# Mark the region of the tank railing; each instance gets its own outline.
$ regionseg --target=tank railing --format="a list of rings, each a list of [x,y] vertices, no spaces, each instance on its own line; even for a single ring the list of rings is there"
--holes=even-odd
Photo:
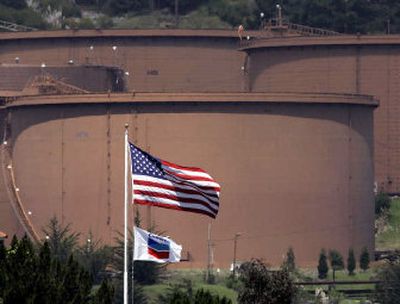
[[[30,27],[21,25],[2,20],[0,20],[0,29],[1,29],[14,32],[23,31],[35,31],[38,29]]]
[[[316,28],[288,22],[284,19],[274,19],[274,18],[263,24],[261,28],[260,35],[254,37],[246,36],[244,33],[244,38],[240,42],[240,47],[250,47],[254,45],[258,42],[269,38],[280,37],[285,36],[285,33],[290,34],[296,34],[305,37],[319,37],[328,36],[345,35],[338,32],[333,31],[319,28]],[[262,34],[266,32],[270,34]]]
[[[288,23],[288,29],[304,35],[307,36],[325,36],[342,35],[339,33],[334,31],[318,28],[311,27],[292,23]]]
[[[29,237],[33,240],[38,243],[41,241],[39,236],[36,231],[26,212],[19,194],[19,189],[16,184],[14,171],[13,169],[12,158],[10,154],[10,150],[6,135],[7,127],[4,127],[4,137],[3,142],[1,145],[2,165],[3,177],[7,187],[7,191],[11,199],[11,204],[15,212],[20,223]]]
[[[280,19],[272,18],[262,26],[262,30],[271,31],[290,31],[306,36],[325,36],[340,35],[340,33],[334,31],[318,28],[297,24],[288,22],[286,19]]]

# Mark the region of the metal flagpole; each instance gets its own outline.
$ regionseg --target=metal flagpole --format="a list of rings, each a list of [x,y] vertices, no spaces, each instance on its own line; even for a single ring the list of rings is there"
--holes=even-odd
[[[134,304],[134,254],[133,254],[132,255],[132,265],[131,269],[132,273],[131,277],[132,283],[132,296],[131,303]],[[134,249],[134,243],[133,245],[132,252],[132,254]]]
[[[127,241],[128,237],[128,129],[129,125],[125,123],[125,135],[124,140],[125,154],[125,191],[124,200],[125,198],[124,207],[124,272],[123,281],[124,299],[123,303],[128,304],[128,245]]]

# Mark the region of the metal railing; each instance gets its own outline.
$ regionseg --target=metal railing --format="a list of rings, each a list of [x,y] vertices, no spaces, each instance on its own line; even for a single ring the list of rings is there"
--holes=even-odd
[[[30,27],[17,24],[2,20],[0,20],[0,29],[13,32],[24,31],[35,31],[38,29]]]

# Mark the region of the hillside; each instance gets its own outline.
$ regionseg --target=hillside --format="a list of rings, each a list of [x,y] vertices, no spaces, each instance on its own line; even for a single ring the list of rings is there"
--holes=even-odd
[[[296,0],[278,1],[266,0],[167,0],[163,1],[157,0],[0,0],[0,20],[3,20],[41,29],[68,28],[162,28],[170,27],[187,28],[231,28],[243,24],[246,29],[258,29],[264,21],[275,17],[277,13],[277,3],[281,5],[283,17],[291,22],[309,26],[328,29],[344,33],[398,33],[400,29],[400,3],[387,0],[373,0],[369,1],[357,0],[328,0],[324,1],[314,0]]]

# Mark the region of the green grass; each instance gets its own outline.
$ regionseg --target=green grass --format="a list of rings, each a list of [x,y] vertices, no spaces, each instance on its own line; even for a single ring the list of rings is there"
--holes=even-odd
[[[400,249],[400,199],[392,199],[389,211],[389,218],[387,230],[379,234],[376,238],[376,247],[379,249]]]
[[[216,285],[218,284],[213,285],[202,283],[193,284],[193,288],[194,292],[200,289],[208,290],[213,294],[222,297],[226,297],[229,299],[231,299],[233,304],[237,304],[237,292],[231,289],[230,289],[223,285]],[[148,299],[150,304],[154,304],[158,303],[158,297],[163,294],[167,293],[170,287],[168,284],[154,284],[156,285],[144,286],[144,292]]]
[[[204,270],[169,270],[163,281],[159,284],[144,287],[144,291],[149,300],[149,304],[156,304],[159,296],[166,293],[172,285],[182,285],[185,280],[191,280],[194,292],[199,289],[205,289],[216,295],[222,297],[224,296],[232,300],[232,304],[237,304],[237,292],[234,290],[226,287],[225,282],[229,272],[220,273],[216,278],[216,284],[208,284],[204,283]],[[336,281],[367,281],[374,277],[375,273],[373,269],[369,269],[368,271],[364,272],[357,270],[355,276],[349,276],[346,271],[336,271]],[[362,284],[360,285],[337,285],[335,290],[364,289],[369,289],[374,288],[374,284]],[[313,269],[305,269],[300,271],[309,279],[317,281],[317,272]],[[339,303],[344,304],[350,304],[361,303],[354,300],[346,300]],[[314,290],[317,286],[306,286],[304,290]],[[327,280],[332,281],[332,273],[330,270]],[[328,291],[328,285],[322,285],[321,287]]]

